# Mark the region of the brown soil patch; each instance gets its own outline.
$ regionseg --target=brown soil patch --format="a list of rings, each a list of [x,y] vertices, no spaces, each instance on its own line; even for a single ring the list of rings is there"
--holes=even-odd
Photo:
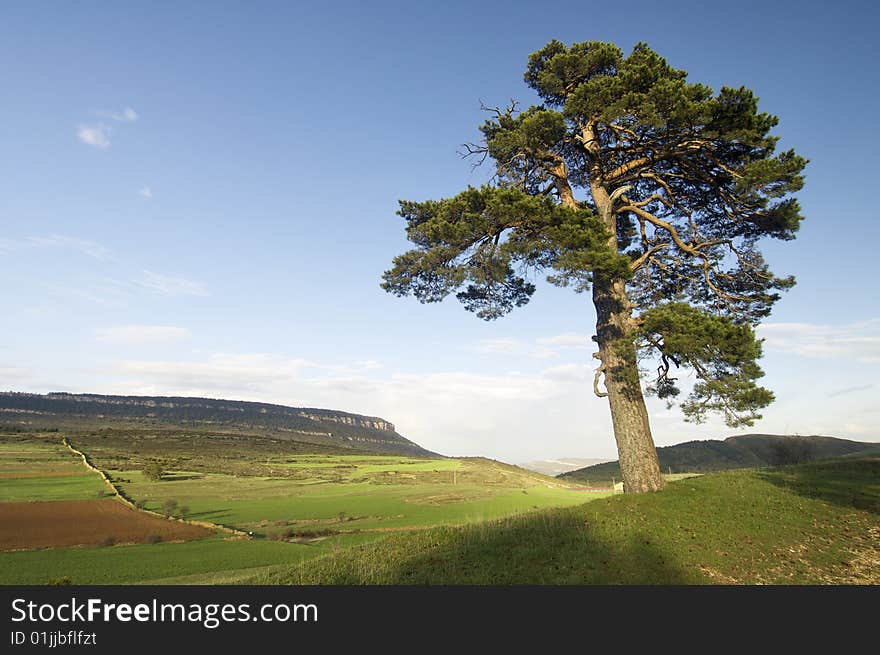
[[[103,545],[111,538],[115,543],[140,543],[150,541],[157,536],[163,541],[176,541],[203,538],[215,533],[202,527],[164,519],[131,509],[112,499],[93,500],[38,502],[12,502],[0,503],[0,550],[12,550],[85,545]]]

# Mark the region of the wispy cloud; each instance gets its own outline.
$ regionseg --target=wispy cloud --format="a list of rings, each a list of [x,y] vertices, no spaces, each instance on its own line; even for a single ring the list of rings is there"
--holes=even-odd
[[[146,186],[139,191],[139,195],[147,199],[151,199],[153,197],[153,193],[150,187]]]
[[[587,348],[590,343],[589,336],[583,334],[567,333],[559,335],[543,338],[537,340],[538,345],[550,348],[554,348],[567,349],[571,348],[580,349]]]
[[[50,248],[69,249],[99,260],[112,260],[112,253],[109,249],[97,242],[67,235],[52,234],[44,236],[30,236],[19,239],[0,239],[0,253],[17,251],[26,248]]]
[[[847,387],[833,391],[828,394],[828,397],[836,397],[850,394],[868,390],[874,388],[875,384],[867,384],[855,386]]]
[[[880,319],[865,320],[841,325],[828,325],[804,323],[769,323],[758,327],[758,334],[765,339],[765,344],[768,349],[792,353],[807,357],[848,359],[866,363],[880,363]]]
[[[525,343],[519,339],[502,337],[498,338],[481,340],[475,349],[477,352],[491,354],[508,354],[523,350],[525,347]]]
[[[105,111],[97,112],[98,115],[108,118],[118,122],[134,122],[139,119],[139,115],[133,108],[126,106],[121,112]]]
[[[85,144],[100,149],[106,149],[110,147],[112,143],[110,138],[111,128],[103,123],[89,125],[85,124],[80,124],[77,128],[76,134],[78,139]]]
[[[148,270],[144,270],[140,278],[134,281],[136,284],[155,293],[166,296],[206,296],[210,295],[207,289],[202,283],[182,277],[177,277],[160,274]]]
[[[116,371],[134,377],[138,384],[151,384],[170,393],[195,392],[197,396],[201,390],[220,390],[241,393],[267,389],[290,383],[300,377],[302,370],[310,366],[307,360],[274,356],[269,354],[233,354],[217,353],[201,361],[146,361],[130,360],[117,363]]]
[[[483,354],[501,354],[505,355],[520,354],[537,359],[546,359],[560,356],[562,350],[586,350],[590,343],[589,336],[585,334],[566,333],[548,337],[544,337],[529,341],[507,337],[488,339],[481,340],[473,350]]]
[[[97,341],[120,344],[130,344],[165,343],[184,340],[191,337],[189,330],[183,327],[146,325],[123,325],[98,329],[95,337]]]

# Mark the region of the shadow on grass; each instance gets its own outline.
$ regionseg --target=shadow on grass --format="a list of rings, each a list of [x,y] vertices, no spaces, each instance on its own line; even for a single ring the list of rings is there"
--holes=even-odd
[[[848,509],[857,509],[880,515],[880,457],[868,457],[854,460],[841,459],[822,461],[801,465],[761,471],[757,475],[765,481],[811,499],[820,499]]]
[[[184,481],[189,480],[200,480],[204,478],[204,475],[200,474],[174,474],[164,473],[160,479],[164,482]]]
[[[635,530],[623,535],[601,534],[586,522],[584,513],[572,508],[453,529],[440,529],[418,534],[395,535],[357,549],[357,553],[342,553],[270,576],[261,582],[275,584],[488,585],[569,584],[573,585],[604,584],[672,585],[701,583],[706,581],[698,571],[688,571],[647,533]]]
[[[190,512],[187,516],[189,518],[213,522],[217,523],[219,519],[226,517],[231,510],[227,508],[222,509],[199,512]]]

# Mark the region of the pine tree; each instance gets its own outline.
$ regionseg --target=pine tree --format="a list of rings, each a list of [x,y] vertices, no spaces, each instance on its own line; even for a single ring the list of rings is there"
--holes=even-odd
[[[681,407],[687,421],[703,422],[708,412],[721,412],[729,426],[751,426],[774,395],[759,385],[761,345],[753,330],[794,278],[773,275],[758,248],[760,239],[793,240],[803,217],[793,193],[801,189],[806,161],[792,150],[776,153],[775,117],[758,111],[757,99],[750,89],[724,87],[716,93],[704,84],[688,82],[686,72],[674,68],[643,42],[627,56],[614,44],[591,41],[567,46],[555,40],[530,56],[524,80],[543,101],[521,112],[516,104],[490,110],[490,118],[481,126],[482,142],[466,145],[466,154],[496,166],[491,183],[442,200],[401,201],[398,214],[405,219],[407,236],[417,247],[395,258],[391,269],[384,274],[383,289],[400,296],[413,295],[423,302],[438,302],[454,292],[466,309],[489,321],[527,303],[536,289],[533,279],[541,273],[552,284],[591,293],[596,312],[597,369],[593,386],[596,396],[608,398],[625,488],[629,493],[655,490],[663,487],[642,390],[671,402],[680,394],[675,369],[686,366],[697,378]],[[640,362],[656,368],[656,375],[640,373]]]

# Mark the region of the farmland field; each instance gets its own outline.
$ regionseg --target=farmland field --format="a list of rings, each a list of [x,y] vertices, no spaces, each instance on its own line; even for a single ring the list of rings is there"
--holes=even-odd
[[[123,494],[145,509],[250,532],[250,537],[234,537],[129,509],[116,500],[99,497],[111,493],[107,486],[61,443],[60,433],[0,435],[0,548],[16,552],[0,552],[0,584],[45,584],[59,580],[82,584],[129,584],[145,582],[199,584],[230,583],[386,537],[390,533],[467,524],[531,512],[541,508],[577,505],[602,495],[574,490],[569,484],[494,461],[483,459],[416,458],[407,456],[302,452],[301,445],[260,439],[191,437],[185,433],[132,433],[129,437],[118,431],[74,434],[70,441],[108,474]],[[145,462],[160,459],[164,470],[160,480],[148,480],[142,471]],[[157,538],[162,542],[122,545]],[[101,529],[82,530],[90,522]],[[195,539],[184,543],[166,543],[177,539]]]
[[[85,469],[80,461],[76,458],[62,445],[60,435],[29,438],[17,436],[0,437],[0,502],[74,500],[95,498],[98,493],[108,490],[99,477]]]
[[[347,532],[367,530],[409,529],[445,524],[458,524],[489,519],[547,506],[578,504],[595,496],[548,482],[541,484],[529,477],[510,474],[499,468],[497,478],[490,462],[430,460],[422,462],[390,461],[386,458],[362,456],[355,465],[348,460],[345,478],[328,481],[322,478],[326,471],[334,471],[339,462],[329,457],[317,467],[308,462],[309,476],[296,478],[238,477],[222,474],[173,471],[158,482],[149,482],[137,471],[109,471],[128,496],[145,502],[146,508],[159,510],[169,498],[189,507],[191,517],[270,536],[280,531],[307,532]]]
[[[186,540],[211,536],[214,532],[203,527],[170,521],[142,512],[131,509],[116,500],[110,498],[98,500],[0,503],[0,550],[14,550],[18,549],[125,543],[139,543],[147,540],[166,541]]]

